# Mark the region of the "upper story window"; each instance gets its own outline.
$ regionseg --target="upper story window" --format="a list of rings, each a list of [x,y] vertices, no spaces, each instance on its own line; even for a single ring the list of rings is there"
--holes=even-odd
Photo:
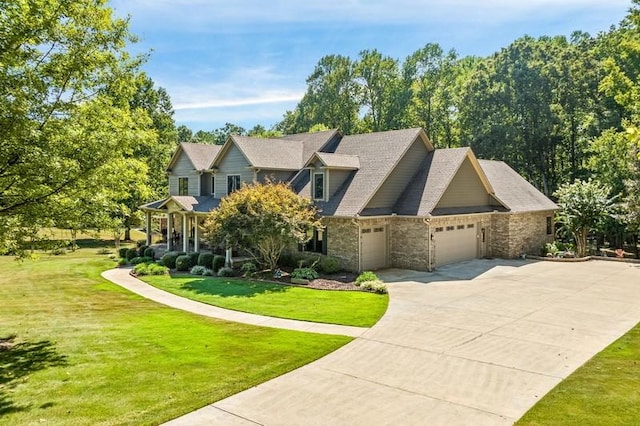
[[[228,175],[227,178],[227,194],[231,194],[231,193],[240,189],[240,175]]]
[[[313,173],[313,198],[317,200],[324,200],[324,193],[325,195],[324,186],[324,173]]]
[[[188,177],[179,177],[178,180],[178,194],[179,196],[183,196],[188,195],[189,189]]]
[[[212,195],[215,194],[215,175],[212,175],[211,180],[211,193]]]

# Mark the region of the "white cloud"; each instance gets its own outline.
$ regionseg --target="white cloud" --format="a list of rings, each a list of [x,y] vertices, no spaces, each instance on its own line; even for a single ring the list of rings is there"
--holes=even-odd
[[[177,103],[173,106],[175,110],[222,108],[256,105],[284,103],[289,102],[299,102],[304,93],[293,93],[289,94],[285,93],[265,93],[255,97],[243,98],[212,98],[209,100],[181,103]]]

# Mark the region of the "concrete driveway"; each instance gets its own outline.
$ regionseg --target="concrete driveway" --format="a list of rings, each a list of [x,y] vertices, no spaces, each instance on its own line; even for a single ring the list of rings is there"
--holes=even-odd
[[[389,283],[390,305],[383,319],[361,337],[322,359],[263,384],[220,401],[174,421],[169,424],[274,425],[486,425],[511,424],[565,377],[640,321],[640,264],[599,261],[572,263],[490,260],[475,260],[442,268],[433,274],[390,269],[380,274]]]

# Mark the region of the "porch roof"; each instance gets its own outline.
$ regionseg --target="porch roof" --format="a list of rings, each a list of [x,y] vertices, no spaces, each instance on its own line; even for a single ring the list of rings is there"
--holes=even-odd
[[[173,201],[179,207],[181,211],[206,214],[219,206],[221,199],[210,196],[172,196],[167,198],[151,202],[140,206],[140,209],[150,211],[163,212],[168,210],[167,204]]]

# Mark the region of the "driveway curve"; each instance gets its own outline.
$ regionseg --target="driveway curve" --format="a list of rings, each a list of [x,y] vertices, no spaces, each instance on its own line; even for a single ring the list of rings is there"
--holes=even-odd
[[[640,321],[640,264],[598,261],[577,263],[489,260],[475,260],[441,268],[432,274],[392,269],[381,273],[389,287],[390,301],[387,313],[377,324],[351,343],[321,359],[289,373],[167,423],[171,425],[397,425],[496,425],[511,424],[565,377]]]

